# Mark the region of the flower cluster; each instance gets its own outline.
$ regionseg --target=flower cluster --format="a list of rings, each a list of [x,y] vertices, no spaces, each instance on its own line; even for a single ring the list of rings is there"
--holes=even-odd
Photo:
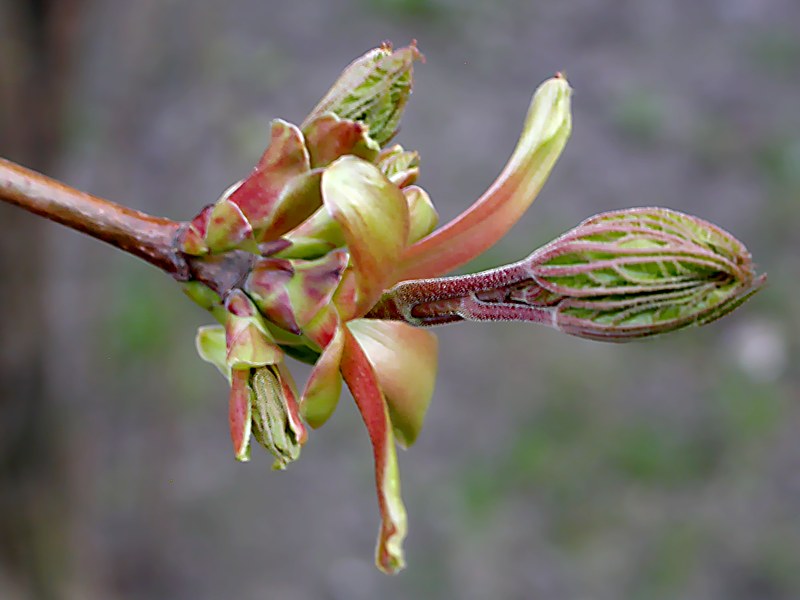
[[[477,275],[436,279],[481,254],[507,232],[536,197],[571,133],[570,86],[560,74],[544,82],[534,94],[518,145],[498,179],[464,214],[437,229],[437,214],[427,193],[415,184],[419,171],[418,153],[390,144],[411,91],[413,63],[422,57],[413,44],[397,51],[385,44],[353,62],[300,126],[277,120],[272,123],[270,144],[251,174],[184,226],[179,242],[183,254],[208,260],[244,252],[251,262],[247,275],[227,288],[212,290],[196,280],[185,284],[188,295],[213,315],[220,324],[201,328],[196,342],[201,356],[217,366],[230,383],[229,420],[236,459],[248,460],[251,438],[273,453],[277,470],[298,458],[310,428],[322,426],[335,410],[344,380],[352,393],[372,442],[381,524],[376,553],[378,568],[391,573],[403,567],[402,543],[406,533],[406,514],[401,500],[395,445],[410,446],[419,434],[434,387],[437,355],[436,336],[421,327],[461,320],[517,319],[551,324],[573,334],[599,339],[622,339],[662,332],[723,315],[758,287],[745,249],[729,235],[698,219],[658,209],[612,213],[595,217],[519,263]],[[299,393],[286,365],[286,356],[314,365],[308,380]]]

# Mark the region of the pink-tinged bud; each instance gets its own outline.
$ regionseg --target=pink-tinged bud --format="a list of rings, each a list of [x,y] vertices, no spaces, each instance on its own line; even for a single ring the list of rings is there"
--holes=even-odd
[[[620,341],[668,332],[690,325],[702,325],[728,314],[755,293],[764,284],[765,276],[756,276],[750,254],[742,244],[727,232],[704,220],[667,209],[645,208],[610,212],[588,219],[529,258],[528,270],[536,284],[550,294],[562,297],[553,313],[554,326],[570,334],[599,340]],[[509,299],[516,301],[532,291],[520,288],[509,292]]]
[[[303,130],[311,159],[312,168],[324,167],[344,155],[351,154],[371,162],[377,157],[380,149],[376,142],[369,137],[366,126],[359,122],[343,119],[332,113],[325,113],[311,121]]]
[[[416,325],[433,325],[463,320],[486,321],[516,320],[541,323],[580,337],[605,341],[626,341],[711,322],[738,307],[762,286],[766,276],[756,276],[748,250],[733,236],[704,220],[666,209],[638,208],[595,215],[518,263],[474,275],[403,282],[388,292],[368,316],[401,319]]]
[[[342,118],[367,125],[370,138],[382,146],[395,135],[406,103],[411,93],[413,74],[413,63],[423,58],[413,43],[394,52],[390,44],[386,44],[369,52],[357,59],[347,67],[329,91],[311,112],[303,124],[303,129],[316,118],[326,113],[332,113]]]

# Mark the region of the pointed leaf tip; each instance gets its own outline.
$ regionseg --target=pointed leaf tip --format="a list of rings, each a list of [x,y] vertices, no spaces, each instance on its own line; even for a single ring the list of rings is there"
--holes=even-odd
[[[394,440],[388,409],[374,370],[360,345],[349,329],[344,328],[344,348],[341,367],[342,373],[367,428],[372,446],[375,466],[375,476],[381,519],[381,523],[376,550],[376,564],[382,571],[392,574],[404,569],[403,542],[407,532],[407,517],[400,493],[400,481]]]
[[[564,147],[571,131],[570,86],[564,77],[554,77],[541,84],[533,96],[519,141],[502,172],[489,188],[473,205],[455,219],[409,247],[405,252],[392,280],[393,284],[402,280],[429,278],[445,274],[477,257],[503,237],[526,211],[541,190]]]

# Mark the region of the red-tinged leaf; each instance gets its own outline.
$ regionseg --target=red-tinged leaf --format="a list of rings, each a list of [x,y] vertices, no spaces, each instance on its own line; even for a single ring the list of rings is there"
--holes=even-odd
[[[237,289],[231,292],[226,299],[225,306],[228,312],[228,317],[225,324],[227,356],[226,363],[231,369],[244,369],[277,363],[283,359],[283,354],[279,347],[275,344],[253,302],[241,290]]]
[[[311,427],[317,428],[324,424],[336,409],[341,391],[341,379],[339,368],[343,347],[343,334],[344,330],[334,307],[330,306],[318,315],[305,329],[306,335],[323,350],[312,371],[304,389],[300,403],[300,412]]]
[[[249,461],[249,442],[251,434],[251,390],[249,385],[250,371],[246,370],[232,371],[231,388],[229,398],[229,426],[236,459],[240,461]]]
[[[273,322],[286,330],[299,335],[301,331],[291,301],[287,286],[294,276],[295,270],[290,260],[271,258],[265,258],[257,261],[246,281],[245,288],[253,299],[262,313]]]
[[[315,169],[292,178],[285,186],[268,219],[262,223],[262,227],[257,234],[259,242],[266,243],[273,241],[304,222],[322,205],[321,184],[322,169]]]
[[[377,301],[407,243],[409,226],[408,204],[403,193],[386,178],[374,165],[352,156],[346,156],[339,159],[326,169],[322,181],[323,202],[331,215],[340,226],[350,252],[358,290],[354,314],[363,314]]]
[[[348,253],[344,250],[335,250],[316,260],[292,260],[296,274],[287,285],[287,289],[298,324],[303,327],[307,324],[326,306],[330,304],[340,282],[349,258]]]
[[[391,283],[404,280],[429,278],[445,274],[475,258],[493,245],[506,234],[528,208],[540,191],[566,143],[571,130],[570,100],[571,88],[564,77],[558,76],[547,80],[536,90],[526,118],[522,135],[510,159],[494,183],[473,205],[455,219],[409,247],[406,251]]]
[[[237,248],[241,248],[254,253],[258,253],[258,249],[253,236],[253,230],[250,223],[239,207],[228,199],[223,199],[212,208],[209,218],[205,239],[206,244],[212,253],[220,253]]]
[[[296,385],[289,369],[284,363],[278,363],[275,368],[277,368],[279,375],[279,379],[286,404],[290,427],[294,433],[297,440],[301,445],[306,443],[308,435],[307,430],[301,418]]]
[[[238,188],[233,191],[229,197],[230,201],[237,205],[248,219],[254,230],[259,230],[270,222],[272,213],[284,189],[291,179],[310,170],[310,162],[302,134],[296,126],[281,120],[275,120],[272,124],[270,144],[252,174],[244,180]]]
[[[437,370],[437,358],[438,344],[435,334],[397,321],[385,321],[373,319],[358,319],[347,323],[348,327],[361,345],[376,373],[381,389],[385,395],[393,428],[399,443],[406,448],[414,443],[421,429],[434,389]]]
[[[349,120],[344,120],[332,113],[326,113],[316,118],[303,128],[306,144],[310,154],[312,167],[325,167],[340,157],[346,155],[354,155],[372,162],[378,155],[380,148],[367,134],[367,128],[364,124]]]
[[[206,243],[205,238],[211,213],[215,205],[208,205],[199,212],[186,227],[180,239],[180,246],[182,251],[187,254],[195,256],[203,255],[208,253],[209,249]]]
[[[406,512],[400,494],[400,482],[393,434],[387,406],[379,385],[377,376],[361,346],[349,330],[344,328],[344,348],[341,365],[342,373],[366,425],[373,449],[378,500],[382,521],[376,551],[376,565],[386,573],[396,573],[405,566],[402,546],[407,530]]]

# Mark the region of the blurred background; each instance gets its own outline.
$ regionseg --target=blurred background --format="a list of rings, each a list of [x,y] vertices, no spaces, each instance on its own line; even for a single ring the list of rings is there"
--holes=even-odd
[[[209,317],[185,300],[174,282],[150,267],[85,237],[0,204],[0,599],[361,599],[442,598],[775,600],[800,598],[800,322],[800,4],[794,0],[582,0],[571,2],[418,0],[280,1],[104,0],[0,0],[0,154],[103,197],[155,214],[185,220],[248,172],[265,146],[270,118],[300,122],[348,62],[386,38],[401,46],[415,37],[428,62],[417,69],[415,91],[397,141],[422,153],[422,181],[446,221],[464,209],[490,184],[514,146],[533,88],[559,69],[574,85],[574,134],[542,195],[511,234],[470,268],[483,268],[516,260],[597,211],[640,205],[661,205],[711,219],[744,241],[770,279],[767,289],[723,322],[644,343],[602,346],[531,326],[469,324],[442,329],[439,385],[417,446],[400,455],[404,497],[410,516],[406,572],[384,577],[371,564],[378,521],[368,440],[358,415],[346,398],[328,425],[312,435],[300,461],[283,474],[270,471],[271,457],[257,451],[249,465],[234,461],[227,430],[225,381],[194,354],[194,333]]]

